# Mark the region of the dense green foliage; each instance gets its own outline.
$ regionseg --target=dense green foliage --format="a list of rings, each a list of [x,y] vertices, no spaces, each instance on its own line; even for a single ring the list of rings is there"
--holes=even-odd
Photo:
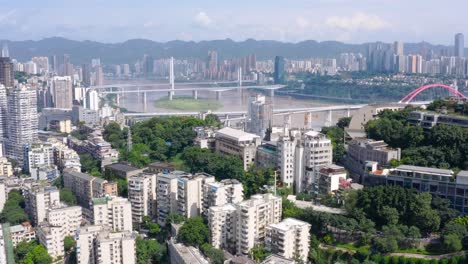
[[[70,206],[76,205],[77,203],[77,199],[75,195],[71,192],[72,191],[66,188],[62,188],[64,189],[60,189],[60,200]]]
[[[379,119],[370,121],[366,124],[366,132],[370,138],[378,140],[383,140],[392,147],[403,149],[401,163],[405,164],[431,167],[468,169],[468,131],[458,126],[437,125],[425,133],[421,127],[408,124],[408,117],[410,113],[414,108],[408,107],[400,111],[384,111],[379,114]]]
[[[266,259],[270,253],[266,251],[266,250],[263,246],[259,245],[255,245],[251,250],[250,249],[249,256],[257,262],[255,263],[260,263]]]
[[[145,240],[137,236],[136,243],[136,251],[137,263],[140,264],[163,263],[167,263],[167,250],[164,244],[159,243],[157,240],[151,239]]]
[[[178,236],[178,240],[182,242],[187,245],[198,247],[204,244],[209,242],[209,238],[210,232],[207,225],[204,223],[204,219],[200,217],[193,218],[187,219],[180,229]]]
[[[333,162],[338,162],[342,160],[344,155],[345,155],[346,151],[344,143],[344,128],[338,127],[339,126],[336,126],[332,127],[323,127],[321,131],[324,134],[331,140],[333,148]],[[342,126],[346,124],[346,120],[342,122],[340,118],[339,124],[340,122],[340,126]]]
[[[64,239],[64,248],[65,252],[69,253],[76,245],[76,242],[72,236],[66,236]]]
[[[9,223],[12,225],[20,224],[25,221],[28,221],[28,216],[24,210],[25,206],[24,198],[20,191],[16,190],[11,190],[8,195],[8,198],[0,215],[0,223]]]
[[[460,102],[444,100],[435,100],[427,106],[427,110],[440,112],[443,109],[447,111],[447,113],[452,114],[464,115],[468,115],[468,102]]]
[[[223,264],[225,259],[224,256],[224,254],[222,250],[214,248],[213,246],[207,243],[202,245],[201,246],[200,248],[203,253],[211,262],[211,263],[218,264]]]
[[[15,251],[15,263],[24,264],[48,264],[52,263],[52,259],[46,250],[43,246],[39,244],[37,240],[34,240],[30,242],[21,242],[16,246]]]
[[[87,173],[93,176],[102,176],[101,171],[100,166],[101,168],[100,162],[99,160],[94,158],[91,154],[87,153],[80,155],[81,171],[85,173]]]

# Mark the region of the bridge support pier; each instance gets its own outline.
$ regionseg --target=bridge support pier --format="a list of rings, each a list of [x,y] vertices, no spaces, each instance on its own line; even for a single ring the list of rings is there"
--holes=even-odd
[[[275,90],[274,89],[270,89],[270,97],[273,99],[275,95]]]
[[[284,116],[284,125],[286,128],[290,128],[291,126],[291,116],[292,115],[288,114]]]
[[[173,91],[169,91],[171,92],[168,92],[168,96],[170,101],[172,101],[174,96],[174,92]]]
[[[333,125],[332,114],[332,110],[328,110],[327,113],[327,117],[325,122],[325,126],[327,127],[331,127]]]
[[[120,94],[116,94],[116,105],[119,106],[120,106]]]
[[[198,91],[197,90],[193,90],[192,93],[194,99],[197,100],[198,98]]]
[[[307,113],[307,127],[305,128],[312,129],[312,112],[308,112],[310,113]]]
[[[144,112],[147,112],[147,94],[145,91],[143,94],[143,106]]]
[[[347,116],[349,119],[350,115],[350,108],[348,108],[347,111]]]
[[[222,96],[221,91],[216,91],[216,100],[221,100]]]

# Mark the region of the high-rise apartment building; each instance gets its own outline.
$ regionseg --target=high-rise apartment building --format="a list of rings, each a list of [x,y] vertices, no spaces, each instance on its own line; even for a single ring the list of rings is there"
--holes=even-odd
[[[132,223],[132,206],[128,199],[120,197],[112,196],[105,196],[107,197],[96,198],[92,200],[93,222],[94,225],[100,225],[110,227],[114,231],[132,231],[133,226]]]
[[[24,189],[24,193],[26,210],[33,225],[37,225],[45,220],[46,222],[47,212],[48,209],[53,208],[60,206],[60,195],[59,190],[55,187],[32,186]]]
[[[211,207],[216,206],[221,206],[229,203],[233,204],[241,202],[243,199],[243,187],[242,183],[237,180],[233,179],[226,179],[219,182],[210,182],[205,184],[203,194],[204,195],[203,202],[203,206],[204,214],[206,215]]]
[[[100,86],[104,85],[104,75],[103,71],[102,66],[97,66],[95,69],[95,79],[94,86]]]
[[[129,231],[119,232],[115,232],[111,229],[103,226],[94,225],[92,226],[86,226],[79,229],[77,233],[76,247],[77,249],[76,259],[78,264],[111,264],[115,263],[124,264],[136,264],[136,254],[135,243],[136,235]]]
[[[33,57],[32,60],[37,66],[38,73],[43,74],[47,74],[49,71],[50,70],[49,65],[49,61],[48,57]]]
[[[23,169],[26,172],[31,172],[34,168],[44,166],[49,167],[54,165],[54,149],[52,144],[44,143],[34,143],[29,146],[25,147],[25,151],[28,150],[25,157]]]
[[[398,56],[404,55],[404,43],[400,41],[395,41],[393,46],[394,50],[394,54]]]
[[[143,222],[143,217],[146,216],[154,217],[156,214],[156,174],[145,174],[143,173],[138,175],[130,177],[128,180],[128,198],[131,203],[132,207],[132,217],[133,223],[139,223]]]
[[[65,76],[61,77],[55,76],[51,79],[50,88],[49,86],[50,91],[49,92],[52,98],[52,103],[55,108],[62,108],[71,109],[73,104],[72,80],[71,76]]]
[[[3,182],[0,182],[0,211],[2,211],[4,207],[7,197],[7,195],[5,185]]]
[[[310,242],[309,238],[311,225],[305,222],[291,218],[287,218],[278,223],[274,223],[267,226],[266,231],[265,247],[270,252],[289,259],[300,259],[305,263],[307,263]]]
[[[280,56],[276,56],[275,58],[274,71],[274,83],[277,84],[282,84],[285,80],[285,60],[284,58]]]
[[[454,49],[455,47],[454,53],[456,57],[464,57],[464,35],[461,33],[457,33],[455,36],[455,42]]]
[[[237,208],[232,204],[226,204],[218,206],[210,206],[207,215],[209,228],[211,233],[210,240],[212,246],[219,249],[224,249],[230,252],[236,252],[236,229],[237,225],[236,216]]]
[[[0,141],[2,144],[2,148],[1,146],[0,151],[2,151],[2,157],[4,152],[4,151],[3,147],[5,138],[8,136],[8,118],[7,120],[8,112],[7,91],[6,87],[1,83],[0,84]]]
[[[24,146],[28,145],[37,140],[38,130],[37,99],[36,91],[24,86],[12,89],[7,97],[7,116],[3,117],[7,125],[7,133],[4,133],[4,137],[6,156],[23,163],[24,155]]]
[[[207,174],[199,173],[201,174],[189,175],[182,175],[178,178],[177,183],[177,187],[178,213],[188,218],[196,217],[201,216],[202,211],[203,207],[203,197],[204,185],[208,183],[212,183],[215,181],[215,177]]]
[[[215,51],[208,51],[208,62],[207,60],[208,70],[211,72],[209,73],[216,74],[218,71],[218,53]]]
[[[157,220],[160,225],[166,225],[166,217],[171,213],[176,213],[178,204],[177,203],[178,186],[177,182],[179,177],[185,175],[190,175],[179,171],[175,171],[167,174],[158,174],[157,177],[156,191],[157,211]]]
[[[83,86],[88,87],[91,85],[91,72],[89,64],[82,64],[81,70],[82,74],[82,79],[81,81]]]
[[[264,139],[266,131],[272,124],[273,112],[273,105],[266,101],[266,96],[257,95],[249,98],[248,117],[246,129],[247,132],[255,134]]]
[[[258,244],[263,244],[266,234],[266,227],[271,224],[276,223],[281,221],[282,206],[282,202],[281,198],[269,193],[268,194],[258,195],[253,195],[250,199],[234,205],[236,208],[235,216],[236,222],[236,253],[239,254],[247,255],[254,246]]]
[[[88,90],[86,93],[86,108],[91,110],[98,111],[99,109],[99,101],[100,103],[98,92],[95,90]]]
[[[68,236],[75,236],[75,234],[82,222],[82,208],[79,206],[74,206],[70,207],[66,207],[51,209],[47,210],[47,221],[39,224],[36,231],[36,234],[40,243],[44,246],[51,257],[55,258],[64,256],[64,239]]]
[[[5,87],[10,88],[14,87],[14,69],[13,64],[10,58],[8,57],[0,57],[0,85],[4,85]]]

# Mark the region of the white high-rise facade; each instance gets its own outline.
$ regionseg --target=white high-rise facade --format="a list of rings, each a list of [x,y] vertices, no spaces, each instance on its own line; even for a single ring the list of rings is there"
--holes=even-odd
[[[21,86],[10,91],[10,93],[7,97],[7,115],[5,119],[7,120],[7,136],[6,140],[4,135],[6,155],[9,158],[14,159],[22,163],[24,159],[24,146],[28,145],[37,140],[38,132],[37,100],[36,91],[26,86]]]
[[[266,235],[266,228],[269,224],[276,223],[281,221],[282,207],[282,202],[281,198],[268,193],[269,194],[257,195],[253,195],[250,199],[234,205],[236,209],[235,217],[236,221],[236,253],[247,255],[254,246],[258,244],[262,244]]]
[[[311,225],[305,222],[291,218],[287,218],[281,222],[268,225],[266,229],[266,233],[265,246],[267,250],[274,254],[290,259],[300,258],[306,264],[309,252],[310,236],[310,231]]]
[[[266,96],[257,95],[249,99],[248,116],[246,130],[247,132],[255,134],[263,138],[267,129],[271,125],[272,119],[272,112],[273,108],[271,103],[266,102]]]
[[[128,180],[128,198],[131,203],[132,207],[132,219],[134,223],[140,223],[143,221],[143,217],[146,216],[154,217],[156,214],[156,174],[141,174],[139,175],[130,177]]]
[[[55,187],[50,187],[33,186],[24,189],[24,194],[25,200],[26,210],[31,220],[33,225],[37,225],[42,222],[46,220],[47,214],[47,210],[54,207],[60,206],[60,197],[59,190]]]
[[[110,228],[97,225],[86,226],[79,229],[77,233],[76,247],[77,249],[76,259],[78,264],[113,264],[117,263],[122,264],[135,264],[136,262],[135,234],[129,231],[119,232],[113,232]]]
[[[125,198],[113,196],[106,196],[108,197],[97,198],[92,200],[93,206],[93,224],[97,225],[101,225],[109,227],[114,231],[132,231],[133,227],[132,222],[132,216],[131,203]]]
[[[98,92],[95,90],[88,90],[86,94],[86,108],[97,111],[99,110],[99,99]]]
[[[178,186],[177,188],[178,192],[177,196],[178,204],[178,213],[188,218],[196,217],[201,216],[203,205],[203,194],[204,184],[211,183],[215,181],[214,176],[206,174],[196,174],[191,176],[186,175],[179,177],[177,182]]]
[[[237,208],[232,204],[226,204],[219,206],[214,206],[210,207],[207,215],[208,217],[208,223],[211,234],[210,238],[211,245],[216,248],[221,249],[225,249],[231,252],[236,252],[236,224],[237,226],[236,216]]]
[[[243,199],[243,187],[242,183],[237,180],[233,179],[228,179],[218,182],[212,182],[204,184],[203,199],[203,206],[204,214],[206,215],[211,207],[216,206],[221,206],[229,203],[233,204],[241,202]]]

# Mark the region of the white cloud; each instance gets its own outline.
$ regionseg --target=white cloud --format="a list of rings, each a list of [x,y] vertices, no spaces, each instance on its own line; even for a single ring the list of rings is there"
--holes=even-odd
[[[204,27],[210,26],[213,22],[211,18],[204,12],[200,12],[195,16],[194,20],[197,25]]]
[[[307,28],[310,24],[310,22],[305,18],[301,16],[300,16],[296,18],[296,23],[299,28],[303,29]]]
[[[351,16],[331,16],[326,19],[326,25],[330,27],[342,30],[349,31],[357,31],[361,30],[372,31],[384,29],[389,27],[391,25],[385,21],[377,15],[362,13],[356,13]]]

